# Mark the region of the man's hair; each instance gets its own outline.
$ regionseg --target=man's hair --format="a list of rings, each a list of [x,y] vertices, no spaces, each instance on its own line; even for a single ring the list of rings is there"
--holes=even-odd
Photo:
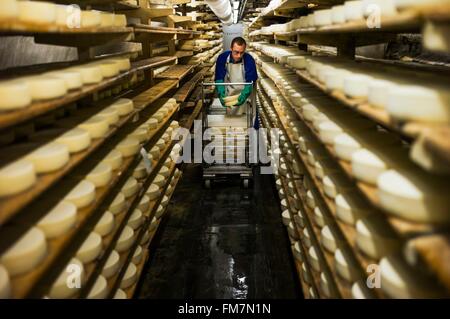
[[[235,43],[236,44],[240,46],[245,45],[246,47],[246,42],[244,38],[240,37],[236,37],[232,40],[231,45],[231,47],[233,47]]]

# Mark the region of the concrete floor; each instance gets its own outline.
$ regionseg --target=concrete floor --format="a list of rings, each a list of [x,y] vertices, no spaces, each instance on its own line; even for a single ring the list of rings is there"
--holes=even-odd
[[[273,177],[266,175],[256,176],[253,189],[245,190],[240,186],[239,181],[221,183],[208,190],[202,188],[201,166],[192,164],[187,167],[170,203],[166,220],[152,244],[152,253],[145,269],[135,297],[140,299],[159,298],[178,298],[182,299],[219,298],[251,299],[260,298],[302,298],[301,290],[295,276],[295,270],[291,256],[287,234],[282,224],[279,201],[273,182]]]

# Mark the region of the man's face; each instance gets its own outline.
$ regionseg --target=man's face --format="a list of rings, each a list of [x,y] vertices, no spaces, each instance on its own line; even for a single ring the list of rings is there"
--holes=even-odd
[[[238,45],[235,42],[231,48],[232,59],[237,62],[241,61],[242,58],[244,53],[245,53],[246,46],[244,45]]]

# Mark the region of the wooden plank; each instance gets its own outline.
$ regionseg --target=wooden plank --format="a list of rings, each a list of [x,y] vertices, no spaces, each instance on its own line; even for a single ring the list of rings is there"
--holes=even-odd
[[[172,66],[166,70],[156,76],[156,78],[163,79],[175,79],[180,80],[182,79],[193,71],[194,67],[193,65],[181,65],[177,64]]]
[[[174,94],[173,98],[174,98],[180,103],[185,101],[192,91],[197,85],[199,81],[203,78],[204,72],[205,74],[206,70],[204,67],[200,72],[197,73],[188,81]]]

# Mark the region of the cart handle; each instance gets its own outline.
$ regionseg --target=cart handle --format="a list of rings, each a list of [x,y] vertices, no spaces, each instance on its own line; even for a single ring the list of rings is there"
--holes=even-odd
[[[253,82],[244,82],[226,83],[216,83],[212,82],[208,83],[203,83],[202,81],[202,86],[222,86],[239,85],[252,85],[255,83]]]

